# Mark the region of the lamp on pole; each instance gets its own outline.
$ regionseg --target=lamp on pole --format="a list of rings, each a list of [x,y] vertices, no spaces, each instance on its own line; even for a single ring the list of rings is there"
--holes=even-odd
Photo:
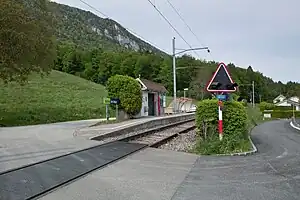
[[[177,100],[176,93],[176,89],[177,91],[176,86],[176,55],[186,52],[190,51],[199,50],[207,50],[209,54],[210,52],[210,51],[208,47],[197,48],[185,49],[176,49],[175,44],[175,37],[173,37],[172,43],[173,49],[172,47],[173,51],[173,55],[172,53],[173,61],[173,89],[174,95],[173,106],[173,110],[174,114],[175,114],[177,110],[176,105],[177,107],[176,98]],[[180,51],[176,53],[176,50],[182,50]]]

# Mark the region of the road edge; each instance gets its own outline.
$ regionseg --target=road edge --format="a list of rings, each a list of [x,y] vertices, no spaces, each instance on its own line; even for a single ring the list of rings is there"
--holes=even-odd
[[[294,122],[294,119],[291,120],[290,125],[293,128],[297,130],[300,130],[300,125],[297,122]],[[294,124],[295,123],[295,124]]]
[[[248,138],[251,144],[252,148],[252,150],[245,152],[234,153],[228,154],[216,154],[216,156],[246,156],[251,155],[257,152],[258,151],[256,146],[254,144],[252,140],[250,134]]]
[[[218,156],[246,156],[251,155],[257,152],[258,150],[257,148],[253,142],[251,138],[251,133],[253,129],[257,126],[259,125],[256,125],[252,127],[248,133],[249,134],[248,138],[251,144],[252,148],[252,150],[245,152],[232,153],[228,154],[215,154]]]

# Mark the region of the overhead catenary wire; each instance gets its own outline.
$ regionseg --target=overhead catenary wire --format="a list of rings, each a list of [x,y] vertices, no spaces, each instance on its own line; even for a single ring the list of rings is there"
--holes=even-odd
[[[172,4],[170,0],[166,0],[168,3],[179,17],[183,22],[189,30],[195,37],[201,46],[204,47],[204,46],[201,42],[199,38],[188,24],[179,12],[177,8],[176,10],[176,7]]]
[[[92,6],[83,0],[78,0],[89,7],[93,9],[102,15],[107,18],[109,18],[108,15],[107,15],[98,9],[93,6]]]
[[[179,36],[191,49],[193,48],[187,41],[180,33],[172,24],[164,15],[151,0],[148,0],[148,1],[155,9],[164,19],[170,26]],[[192,51],[199,57],[200,57],[196,51]]]
[[[204,47],[206,46],[202,44],[199,38],[188,24],[181,14],[180,14],[178,10],[173,4],[170,0],[166,0],[167,2],[170,6],[175,12],[186,26],[189,30],[195,37],[199,44],[203,47]],[[209,54],[213,60],[211,53],[211,51]]]
[[[166,50],[161,48],[149,41],[144,38],[140,35],[138,34],[134,31],[130,29],[123,26],[123,28],[129,32],[134,35],[138,38],[142,40],[159,50],[166,53],[168,52]],[[108,19],[112,19],[109,16],[95,7],[83,0],[78,0],[81,2],[86,5],[90,8],[101,14],[103,16],[107,18]],[[122,24],[121,22],[120,24]]]

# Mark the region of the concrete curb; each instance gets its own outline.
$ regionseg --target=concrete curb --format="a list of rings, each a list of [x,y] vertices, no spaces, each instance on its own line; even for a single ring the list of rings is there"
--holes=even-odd
[[[215,154],[218,156],[246,156],[251,155],[257,152],[258,151],[256,146],[254,144],[249,134],[248,140],[249,139],[252,146],[252,150],[251,151],[243,152],[236,153],[226,154]]]
[[[255,125],[254,128],[253,126],[249,132],[249,134],[248,138],[251,144],[252,148],[252,150],[245,152],[234,153],[228,154],[217,154],[217,156],[246,156],[251,155],[257,152],[258,151],[256,146],[254,144],[251,138],[251,134],[252,130],[258,125]]]

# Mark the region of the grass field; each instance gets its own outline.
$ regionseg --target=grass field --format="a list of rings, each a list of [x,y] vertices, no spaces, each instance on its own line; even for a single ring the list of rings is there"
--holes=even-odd
[[[254,108],[250,105],[249,104],[247,108],[248,120],[248,127],[250,131],[254,126],[258,125],[263,122],[263,117],[261,112],[258,106],[254,107]]]
[[[105,118],[105,106],[103,103],[103,99],[107,94],[107,92],[103,86],[72,75],[57,71],[53,71],[47,76],[42,77],[36,74],[30,76],[28,83],[22,86],[16,83],[12,83],[5,85],[0,82],[0,127],[41,124],[77,120],[100,118]],[[172,96],[166,96],[167,106],[172,102],[173,98]],[[115,113],[112,109],[109,116],[114,117]]]
[[[32,75],[30,78],[28,83],[23,86],[13,83],[6,85],[0,85],[0,126],[7,126],[26,125],[47,123],[65,121],[98,118],[105,118],[105,107],[103,103],[103,98],[108,94],[103,86],[72,75],[56,71],[52,71],[49,75],[42,78],[38,75]]]

